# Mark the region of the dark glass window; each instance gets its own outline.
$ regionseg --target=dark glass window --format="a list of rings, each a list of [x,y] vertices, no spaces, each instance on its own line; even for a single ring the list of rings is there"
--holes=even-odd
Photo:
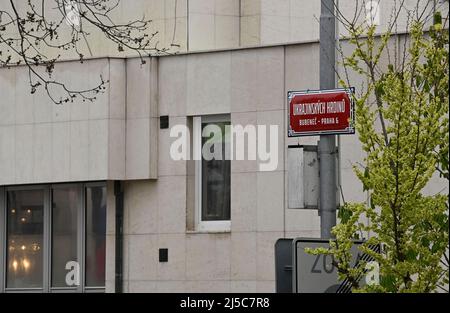
[[[86,276],[86,286],[91,287],[100,287],[105,285],[105,270],[106,248],[106,187],[87,187],[86,190]]]
[[[202,123],[202,134],[205,127],[209,125],[217,125],[220,129],[220,139],[219,144],[221,148],[221,159],[205,160],[202,155],[202,165],[201,169],[202,177],[202,212],[201,217],[202,221],[219,221],[230,220],[230,180],[231,164],[230,159],[226,160],[226,153],[229,143],[227,139],[226,133],[228,129],[227,125],[230,125],[230,122],[213,122],[211,123]],[[210,137],[202,137],[202,147],[205,147],[205,144],[209,143],[208,148],[214,154],[214,148],[218,146],[209,140],[218,134],[214,135],[212,133]]]
[[[0,225],[5,225],[5,230],[0,226],[0,234],[4,231],[6,248],[0,250],[0,264],[3,257],[5,261],[0,273],[4,280],[0,279],[0,291],[58,291],[62,289],[73,292],[86,291],[102,291],[105,285],[107,192],[106,185],[102,183],[48,185],[7,188],[0,190]]]
[[[66,268],[66,264],[73,261],[77,262],[77,221],[81,203],[80,200],[80,188],[76,187],[59,187],[52,190],[52,267],[52,287],[77,287],[66,285],[66,276],[68,272]]]
[[[7,279],[6,286],[9,288],[39,288],[43,287],[43,239],[44,229],[43,225],[44,215],[44,190],[24,190],[20,191],[7,191]]]

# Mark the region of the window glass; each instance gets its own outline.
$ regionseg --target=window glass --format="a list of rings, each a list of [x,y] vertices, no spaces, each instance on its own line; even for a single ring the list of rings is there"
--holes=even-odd
[[[22,290],[31,289],[63,288],[70,287],[72,291],[83,290],[75,287],[92,287],[105,288],[106,232],[106,187],[101,185],[68,184],[66,185],[44,186],[40,188],[25,187],[21,190],[6,190],[4,194],[6,207],[0,209],[5,213],[6,224],[5,237],[5,283],[2,288]],[[45,251],[49,251],[49,258],[45,257]],[[81,224],[81,216],[85,220]]]
[[[43,284],[43,229],[44,201],[44,190],[25,190],[21,191],[7,191],[7,280],[6,284],[8,288],[41,288]]]
[[[80,210],[80,189],[76,187],[61,187],[53,189],[52,195],[52,280],[52,287],[73,287],[74,279],[69,279],[66,283],[66,275],[74,266],[68,262],[77,262],[77,217]],[[66,270],[66,265],[71,266]]]
[[[86,286],[91,287],[101,287],[105,285],[105,270],[106,248],[106,187],[87,187],[86,190],[86,276]]]
[[[202,163],[201,167],[202,177],[202,208],[201,217],[202,221],[217,221],[230,220],[230,170],[231,163],[225,152],[229,151],[229,144],[227,132],[229,128],[230,122],[215,122],[211,123],[202,123],[202,133],[208,125],[215,125],[211,130],[215,129],[219,132],[207,134],[210,136],[202,136],[202,143],[203,151],[207,150],[216,157],[211,159],[202,154]]]

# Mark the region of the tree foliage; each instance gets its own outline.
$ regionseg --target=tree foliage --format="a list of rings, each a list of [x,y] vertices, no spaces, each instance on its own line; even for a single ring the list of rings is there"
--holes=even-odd
[[[448,180],[448,162],[449,54],[448,31],[445,27],[449,14],[444,18],[436,10],[430,27],[426,27],[427,20],[419,15],[409,20],[408,36],[403,35],[403,41],[395,62],[390,59],[386,67],[381,66],[382,55],[386,55],[390,41],[399,39],[392,27],[378,37],[375,32],[377,27],[346,21],[350,44],[354,47],[352,55],[342,57],[346,72],[352,70],[366,78],[367,86],[356,98],[356,128],[366,156],[362,165],[354,166],[355,173],[370,196],[370,203],[346,203],[340,210],[341,222],[332,230],[335,237],[330,243],[330,249],[309,250],[310,254],[332,254],[341,280],[346,279],[352,284],[354,292],[431,292],[448,288],[448,214],[448,194],[425,195],[424,189],[434,174],[439,173]],[[367,262],[362,261],[352,267],[350,250],[353,244],[352,240],[364,237],[367,241],[359,248],[378,262],[380,270],[380,284],[364,285],[359,279],[367,270]],[[347,88],[352,82],[341,78],[340,84]],[[370,248],[374,245],[381,246],[381,253]]]

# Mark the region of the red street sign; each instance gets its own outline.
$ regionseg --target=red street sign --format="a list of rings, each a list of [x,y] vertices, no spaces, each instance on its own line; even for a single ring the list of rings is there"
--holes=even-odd
[[[289,114],[289,121],[288,137],[320,135],[329,134],[355,134],[354,123],[354,104],[352,95],[354,92],[354,88],[349,89],[320,90],[316,91],[288,92]]]

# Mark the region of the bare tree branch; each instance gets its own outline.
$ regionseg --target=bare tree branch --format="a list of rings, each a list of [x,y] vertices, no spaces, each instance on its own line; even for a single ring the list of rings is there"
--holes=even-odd
[[[94,101],[98,93],[103,92],[108,82],[101,77],[99,83],[92,88],[77,90],[72,89],[62,82],[55,80],[52,75],[56,62],[61,59],[65,51],[74,51],[81,63],[84,58],[81,40],[85,40],[90,52],[88,39],[90,35],[87,28],[102,32],[106,39],[115,44],[119,52],[130,51],[136,53],[144,64],[144,58],[153,55],[170,54],[169,48],[159,48],[158,31],[150,32],[152,21],[144,17],[124,23],[115,22],[111,16],[120,4],[120,0],[25,0],[9,0],[10,10],[0,10],[0,67],[7,67],[23,65],[28,66],[30,88],[33,94],[42,86],[54,103],[59,104],[71,101],[78,97],[85,101]],[[52,8],[55,17],[51,18],[47,15]],[[39,70],[40,66],[45,69],[45,73]],[[64,28],[70,27],[69,34]]]

